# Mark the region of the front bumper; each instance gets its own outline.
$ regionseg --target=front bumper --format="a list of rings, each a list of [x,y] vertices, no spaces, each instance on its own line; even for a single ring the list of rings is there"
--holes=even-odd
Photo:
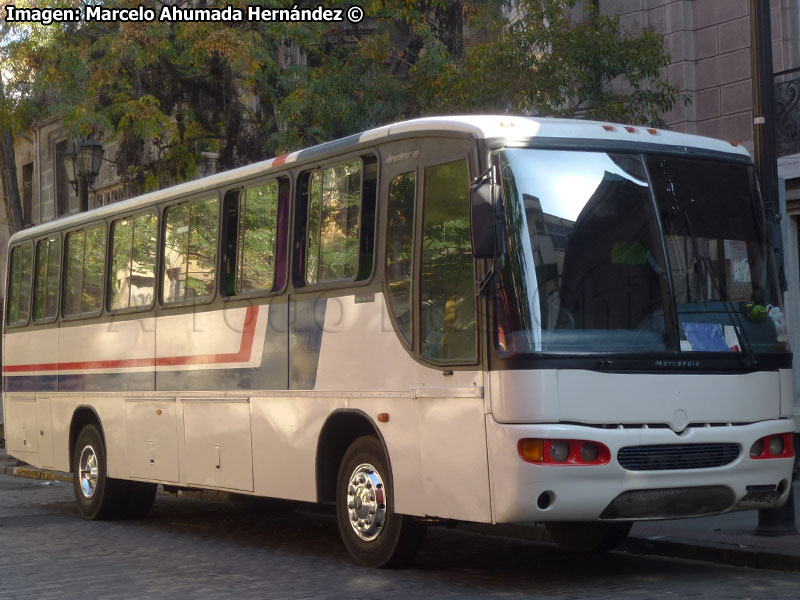
[[[794,425],[791,419],[778,419],[743,425],[689,427],[679,435],[670,429],[628,428],[605,428],[558,424],[500,424],[487,414],[487,431],[493,519],[497,523],[524,523],[556,521],[637,520],[707,515],[735,510],[779,507],[789,496],[794,458],[750,459],[749,449],[755,441],[765,436],[793,431]],[[617,453],[623,447],[645,445],[698,443],[737,443],[741,449],[736,460],[722,467],[656,471],[633,471],[624,469],[617,460]],[[518,456],[517,443],[523,438],[592,440],[606,445],[611,453],[611,463],[595,466],[564,465],[560,466],[526,463]]]

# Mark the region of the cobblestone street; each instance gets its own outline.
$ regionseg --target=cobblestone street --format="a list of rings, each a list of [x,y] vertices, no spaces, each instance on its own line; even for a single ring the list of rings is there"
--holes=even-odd
[[[348,599],[522,597],[574,598],[797,598],[800,587],[800,574],[730,567],[698,562],[636,556],[621,552],[595,557],[576,557],[542,544],[490,537],[436,527],[431,529],[413,568],[400,571],[375,571],[354,567],[347,558],[332,517],[301,510],[275,515],[250,507],[160,495],[149,519],[121,522],[86,522],[76,513],[70,484],[0,476],[0,598],[344,598]]]

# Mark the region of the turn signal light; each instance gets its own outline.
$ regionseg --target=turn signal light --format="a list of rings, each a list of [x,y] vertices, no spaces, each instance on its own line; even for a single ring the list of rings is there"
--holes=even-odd
[[[609,449],[602,443],[584,440],[521,439],[518,443],[518,452],[523,461],[533,463],[554,466],[581,465],[601,465],[609,463],[611,457]]]
[[[793,434],[789,433],[785,433],[770,436],[766,436],[756,441],[750,448],[750,457],[753,459],[789,458],[795,456],[793,440]]]

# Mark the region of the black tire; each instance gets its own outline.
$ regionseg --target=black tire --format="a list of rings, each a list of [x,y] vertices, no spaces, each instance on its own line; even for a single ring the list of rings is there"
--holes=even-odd
[[[625,540],[633,526],[631,522],[610,523],[604,522],[554,522],[545,524],[550,537],[562,549],[574,552],[585,553],[601,553],[609,551],[615,548]]]
[[[337,519],[342,540],[352,559],[361,566],[376,568],[397,568],[409,564],[416,554],[424,536],[425,526],[411,517],[394,513],[393,485],[390,465],[381,442],[375,436],[363,436],[354,441],[345,454],[340,467],[337,481],[336,504]],[[362,476],[366,480],[354,486],[352,480]],[[357,520],[355,525],[351,523],[351,509]],[[373,510],[378,514],[370,514],[368,510]]]
[[[153,505],[157,493],[158,485],[153,483],[128,481],[115,480],[122,484],[127,484],[128,490],[128,498],[125,507],[120,515],[121,518],[130,519],[142,518],[148,515]]]
[[[103,439],[97,427],[93,425],[88,425],[83,428],[78,437],[73,454],[73,481],[76,500],[80,514],[86,519],[91,520],[113,519],[122,517],[127,509],[129,500],[129,482],[107,477],[106,451]],[[88,477],[89,469],[93,475]]]

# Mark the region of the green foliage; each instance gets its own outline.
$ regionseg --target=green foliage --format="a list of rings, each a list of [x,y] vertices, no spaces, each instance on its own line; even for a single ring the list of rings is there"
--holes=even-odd
[[[355,25],[345,23],[207,22],[89,22],[18,26],[0,42],[5,78],[5,97],[0,96],[0,126],[10,126],[17,133],[44,117],[59,116],[70,136],[101,135],[118,141],[117,170],[142,191],[189,179],[197,173],[201,151],[220,152],[220,168],[225,169],[404,118],[437,113],[490,112],[592,117],[626,122],[662,124],[661,117],[677,100],[677,90],[660,79],[669,60],[660,35],[649,30],[625,36],[616,17],[601,16],[590,5],[580,19],[576,17],[575,0],[518,0],[517,19],[511,22],[503,14],[504,0],[364,0],[367,20]],[[105,8],[134,8],[139,0],[108,0]],[[290,7],[295,4],[286,0],[260,0],[261,6]],[[49,6],[79,6],[79,0],[64,0]],[[246,0],[232,0],[230,6],[246,10]],[[163,3],[147,0],[144,4],[158,12]]]

